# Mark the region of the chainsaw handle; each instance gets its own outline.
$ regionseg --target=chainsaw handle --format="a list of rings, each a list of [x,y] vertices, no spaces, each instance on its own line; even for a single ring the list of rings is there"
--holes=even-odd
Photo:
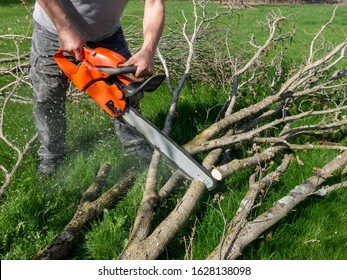
[[[134,74],[136,73],[137,67],[135,66],[127,66],[125,67],[114,68],[102,67],[97,67],[98,70],[110,75],[111,76],[115,75],[131,73]]]
[[[93,50],[87,47],[82,47],[82,60],[92,52]],[[63,56],[65,57],[64,52],[60,47],[56,53],[56,55]],[[77,59],[76,57],[75,59]]]
[[[55,61],[64,74],[66,75],[79,90],[83,90],[90,86],[94,81],[102,79],[108,75],[99,71],[85,59],[78,65],[76,64],[65,56],[63,51],[59,48],[57,52],[55,53],[53,57]],[[84,47],[83,49],[82,56],[85,58],[92,54],[93,50]]]
[[[78,71],[78,66],[67,58],[64,54],[63,50],[59,48],[57,52],[53,55],[53,57],[55,61],[58,65],[61,70],[68,76],[69,76],[68,74],[72,75],[76,75]]]
[[[54,59],[60,68],[68,77],[73,76],[77,74],[79,69],[79,66],[67,58],[64,54],[63,50],[60,47],[58,50],[53,56]],[[82,49],[82,57],[84,58],[88,56],[92,51],[91,49],[84,47]]]

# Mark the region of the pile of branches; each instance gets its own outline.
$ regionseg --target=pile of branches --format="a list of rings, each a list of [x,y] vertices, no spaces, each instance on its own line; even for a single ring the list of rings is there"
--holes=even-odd
[[[202,165],[210,171],[218,182],[217,188],[223,184],[224,180],[245,169],[252,170],[252,174],[249,179],[249,190],[239,204],[239,208],[230,221],[225,220],[220,242],[210,254],[207,259],[236,259],[247,245],[284,217],[299,204],[312,195],[323,196],[347,185],[347,181],[340,180],[347,162],[347,147],[335,141],[337,133],[345,135],[347,120],[345,113],[347,108],[346,99],[347,74],[345,53],[347,46],[347,38],[329,49],[324,48],[323,35],[335,18],[336,7],[330,20],[319,30],[310,43],[308,58],[300,65],[292,65],[290,69],[284,69],[284,58],[282,50],[276,57],[269,61],[266,55],[274,45],[283,50],[280,46],[288,39],[288,35],[282,35],[280,25],[286,19],[276,14],[269,14],[266,23],[268,30],[268,37],[264,44],[258,46],[251,37],[250,44],[253,48],[253,55],[247,60],[241,61],[230,54],[227,60],[230,71],[228,79],[224,83],[230,83],[230,93],[213,124],[206,128],[183,146],[191,155],[203,158]],[[157,259],[172,240],[186,223],[207,190],[202,181],[192,181],[169,214],[160,222],[153,226],[153,218],[165,201],[170,198],[181,184],[182,174],[178,171],[162,185],[158,186],[157,174],[161,157],[159,151],[154,151],[144,188],[143,197],[132,227],[128,243],[118,259]],[[118,191],[133,181],[134,173],[128,174],[126,178],[121,179],[118,185],[99,197],[99,191],[108,166],[102,166],[95,182],[85,193],[72,220],[57,237],[54,241],[36,255],[34,259],[55,259],[64,258],[72,247],[81,237],[85,228],[104,208],[111,207],[118,196]],[[233,13],[232,9],[212,16],[208,13],[206,2],[193,3],[194,9],[192,28],[188,31],[190,22],[183,12],[184,22],[181,27],[183,37],[187,44],[187,53],[183,72],[176,87],[173,85],[170,65],[161,48],[156,52],[167,77],[167,84],[172,98],[163,130],[165,134],[170,135],[181,91],[191,73],[196,61],[196,42],[204,31],[207,24],[226,14]],[[333,150],[339,155],[322,167],[315,169],[313,175],[291,189],[287,194],[255,218],[250,219],[250,214],[254,207],[258,196],[280,180],[281,175],[285,173],[297,150],[320,150]],[[254,103],[246,106],[240,106],[243,91],[259,96],[261,87],[269,89],[267,95],[260,99],[254,98]],[[238,148],[241,142],[243,147],[249,147],[253,152],[238,159],[230,152]],[[264,78],[264,69],[272,69],[274,73],[270,85],[262,85]],[[267,163],[276,157],[279,165],[268,168]],[[328,185],[327,178],[335,178],[336,184]],[[6,105],[2,107],[1,128]],[[319,120],[314,123],[309,122],[314,115]],[[299,120],[310,125],[295,125]],[[6,139],[1,129],[1,139]],[[2,171],[9,173],[2,165]],[[296,158],[299,165],[301,159]],[[5,141],[11,147],[11,143]]]
[[[226,221],[220,243],[207,259],[236,259],[241,253],[243,248],[284,217],[295,207],[309,196],[315,194],[323,196],[332,191],[347,185],[346,181],[342,182],[337,175],[337,185],[328,186],[324,183],[347,164],[347,147],[331,142],[336,132],[345,131],[347,122],[345,114],[347,108],[346,99],[347,72],[345,61],[345,51],[347,47],[347,37],[329,51],[322,51],[320,42],[323,32],[334,22],[336,7],[331,18],[317,33],[310,45],[308,58],[303,64],[291,69],[284,76],[283,56],[279,56],[278,61],[266,66],[276,69],[270,88],[272,92],[261,100],[255,103],[237,110],[237,102],[242,96],[241,92],[249,90],[253,83],[262,81],[263,69],[267,52],[275,44],[287,39],[287,35],[281,35],[279,26],[286,18],[270,13],[267,19],[268,37],[263,45],[257,45],[251,37],[250,43],[254,48],[253,56],[242,64],[230,55],[229,59],[232,70],[232,90],[216,121],[183,146],[191,155],[205,155],[202,163],[219,182],[245,169],[255,170],[249,180],[249,190],[231,221]],[[151,221],[156,212],[158,203],[168,198],[177,185],[178,177],[175,173],[157,192],[155,177],[159,154],[155,152],[151,165],[142,202],[137,215],[128,244],[119,259],[153,259],[158,258],[170,241],[185,224],[206,191],[204,184],[199,181],[193,181],[170,214],[151,231],[152,226]],[[287,169],[295,150],[330,149],[340,152],[338,156],[321,168],[316,169],[314,175],[308,178],[299,185],[293,187],[291,191],[265,211],[250,221],[249,216],[259,194],[273,185]],[[209,18],[204,1],[198,4],[194,3],[193,33],[187,34],[188,19],[182,26],[182,33],[187,42],[189,51],[187,56],[185,71],[176,88],[170,82],[170,70],[159,50],[160,57],[168,78],[168,85],[173,98],[163,131],[169,134],[176,109],[179,94],[193,67],[195,43],[205,24],[221,16],[220,13]],[[237,158],[230,157],[230,151],[242,144],[253,148],[254,152],[249,157]],[[313,116],[320,116],[320,123],[293,127],[296,120],[307,120]],[[272,172],[262,166],[276,156],[284,159]],[[302,144],[299,138],[304,135],[310,137],[311,142]],[[198,6],[203,10],[200,16],[196,13]]]

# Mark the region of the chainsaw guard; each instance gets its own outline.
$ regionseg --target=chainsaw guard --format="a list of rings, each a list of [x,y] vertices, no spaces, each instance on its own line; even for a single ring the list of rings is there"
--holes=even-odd
[[[130,97],[140,92],[140,91],[151,92],[155,90],[159,87],[166,77],[165,75],[155,75],[143,81],[136,81],[131,83],[127,86],[123,88],[123,90],[125,97]]]

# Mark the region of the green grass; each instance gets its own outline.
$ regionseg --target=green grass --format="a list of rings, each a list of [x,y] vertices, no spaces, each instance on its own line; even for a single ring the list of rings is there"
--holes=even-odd
[[[42,179],[36,173],[38,158],[36,154],[38,142],[30,151],[11,183],[5,198],[1,201],[0,218],[0,259],[29,259],[52,240],[71,219],[83,192],[92,182],[101,163],[108,161],[113,165],[104,189],[111,187],[125,170],[136,163],[124,158],[122,149],[108,117],[88,98],[84,97],[78,104],[67,102],[69,152],[54,176],[48,179]],[[346,259],[347,245],[347,217],[346,208],[347,194],[344,189],[323,198],[313,197],[295,209],[284,219],[245,249],[240,259]],[[308,44],[313,36],[330,17],[333,9],[331,5],[289,6],[263,6],[254,9],[237,10],[237,15],[220,19],[210,26],[212,39],[198,42],[206,56],[210,55],[216,42],[223,52],[225,30],[228,31],[230,52],[246,58],[251,48],[248,43],[251,34],[255,34],[257,43],[262,43],[268,30],[258,24],[257,20],[264,22],[269,11],[281,12],[288,20],[282,27],[284,33],[289,31],[295,26],[297,34],[287,50],[288,63],[299,62],[307,56]],[[250,171],[242,171],[229,178],[214,192],[206,194],[185,226],[171,243],[161,258],[184,259],[186,251],[185,241],[189,240],[194,224],[196,227],[192,253],[193,259],[205,259],[219,242],[223,231],[223,216],[230,220],[237,209],[240,201],[247,190]],[[124,247],[140,201],[145,174],[141,174],[134,185],[115,207],[106,211],[86,229],[86,236],[70,255],[69,259],[115,259]],[[213,122],[227,95],[219,86],[202,83],[193,77],[183,89],[171,137],[180,144],[185,143]],[[252,217],[261,212],[296,185],[312,175],[313,168],[322,166],[336,155],[335,152],[297,152],[305,166],[300,166],[293,160],[288,171],[264,200],[262,207],[254,210]],[[4,130],[7,137],[22,148],[34,133],[32,104],[20,104],[10,102],[6,111]],[[17,34],[30,35],[32,27],[30,13],[20,5],[20,1],[3,1],[0,5],[0,34]],[[163,85],[158,91],[145,96],[142,103],[142,112],[149,120],[162,127],[170,99],[169,91]],[[180,1],[167,1],[167,23],[163,37],[174,36],[170,31],[178,29],[183,20],[181,10],[185,9],[186,17],[191,18],[192,6],[190,2]],[[345,36],[347,7],[342,5],[337,12],[337,17],[330,29],[328,41],[339,42]],[[127,32],[126,26],[133,25],[140,29],[141,24],[142,6],[138,1],[131,1],[122,20]],[[0,58],[4,58],[7,52],[14,52],[18,45],[20,53],[29,51],[31,40],[22,40],[16,45],[12,39],[0,39]],[[15,163],[15,153],[0,141],[0,163],[9,168]],[[173,208],[178,198],[179,193],[168,200],[155,218],[156,222]],[[175,44],[183,47],[172,51],[177,66],[185,63],[179,53],[187,47],[181,37]],[[266,89],[259,88],[263,93],[256,96],[247,93],[239,106],[244,106],[264,97]],[[21,96],[31,97],[31,88],[23,84],[15,93]],[[215,192],[223,193],[224,198],[219,205],[212,202]],[[11,80],[0,75],[0,88]],[[130,41],[131,48],[136,49],[140,43],[139,39]],[[341,143],[345,143],[345,131],[336,136]],[[213,13],[215,9],[224,10],[219,4],[210,4]],[[0,171],[0,182],[4,181],[4,174]],[[234,153],[243,154],[246,150],[238,150]],[[4,103],[0,97],[0,107]]]

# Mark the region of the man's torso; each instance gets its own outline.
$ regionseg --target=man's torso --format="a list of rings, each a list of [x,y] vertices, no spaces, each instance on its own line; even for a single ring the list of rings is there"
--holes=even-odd
[[[60,2],[61,6],[67,14],[74,27],[79,31],[86,41],[96,41],[101,40],[113,34],[119,26],[119,21],[128,0],[75,0],[67,1],[61,0]],[[33,17],[35,21],[50,32],[57,33],[57,32],[51,20],[38,3],[36,3]]]

